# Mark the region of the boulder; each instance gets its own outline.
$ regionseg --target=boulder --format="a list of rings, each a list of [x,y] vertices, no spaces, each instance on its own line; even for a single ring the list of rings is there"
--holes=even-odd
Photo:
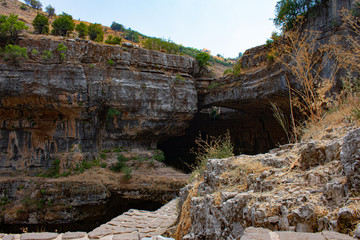
[[[341,159],[341,163],[348,181],[348,183],[351,189],[358,192],[360,191],[360,128],[354,130],[349,132],[344,138],[344,142],[342,148],[341,154],[340,155]]]

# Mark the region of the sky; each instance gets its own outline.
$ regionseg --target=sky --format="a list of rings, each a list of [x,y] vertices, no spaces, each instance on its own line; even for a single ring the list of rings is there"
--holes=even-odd
[[[263,44],[270,38],[272,32],[276,29],[272,21],[274,17],[275,7],[277,0],[101,0],[39,0],[43,5],[43,9],[50,4],[55,8],[57,14],[64,12],[72,15],[74,19],[79,19],[108,26],[114,21],[148,36],[161,38],[170,39],[176,43],[188,47],[193,47],[199,49],[205,48],[211,50],[212,55],[222,54],[225,57],[237,57],[239,52],[243,52],[247,49]]]

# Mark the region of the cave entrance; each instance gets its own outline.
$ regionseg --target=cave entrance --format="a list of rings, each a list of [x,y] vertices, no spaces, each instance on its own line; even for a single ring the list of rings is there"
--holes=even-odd
[[[23,233],[24,231],[31,232],[53,232],[64,233],[69,231],[73,232],[80,231],[89,232],[93,230],[103,224],[108,222],[114,218],[131,209],[145,210],[150,211],[154,211],[158,209],[164,205],[159,202],[146,200],[130,199],[125,199],[121,197],[121,195],[116,194],[112,194],[108,202],[102,206],[89,206],[81,210],[85,213],[84,211],[91,212],[91,208],[101,208],[102,215],[92,216],[88,217],[88,212],[85,220],[78,221],[66,223],[52,224],[43,223],[45,224],[0,224],[0,233]]]
[[[164,153],[166,158],[165,163],[187,173],[191,172],[191,166],[195,164],[195,154],[192,153],[196,148],[195,140],[201,132],[202,139],[207,136],[224,136],[227,130],[230,130],[231,140],[234,146],[234,154],[255,154],[264,153],[278,145],[286,143],[286,135],[280,125],[273,116],[273,111],[265,109],[254,113],[245,113],[244,111],[224,108],[220,108],[215,113],[213,109],[206,109],[196,114],[190,125],[183,136],[175,137],[159,142],[158,146]]]

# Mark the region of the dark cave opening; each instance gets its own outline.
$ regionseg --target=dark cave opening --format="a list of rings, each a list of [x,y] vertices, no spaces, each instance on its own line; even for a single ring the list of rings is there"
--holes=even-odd
[[[20,224],[0,224],[0,232],[5,233],[23,233],[24,231],[29,232],[51,232],[64,233],[70,231],[72,232],[79,231],[89,232],[100,226],[102,224],[106,223],[114,218],[131,209],[145,210],[150,211],[154,211],[158,209],[164,205],[159,202],[147,200],[131,199],[125,199],[120,195],[116,194],[112,194],[112,195],[107,203],[101,206],[90,206],[82,207],[78,212],[82,213],[89,212],[95,209],[96,210],[101,209],[101,215],[97,214],[93,215],[88,213],[86,215],[86,219],[67,223],[58,223]]]
[[[198,138],[200,133],[203,140],[208,136],[223,136],[229,130],[231,137],[231,141],[234,146],[234,155],[247,154],[251,155],[255,154],[264,153],[278,145],[286,143],[286,135],[280,125],[273,116],[273,112],[266,109],[260,112],[252,113],[244,113],[244,111],[222,108],[220,115],[214,115],[211,110],[203,111],[195,115],[189,126],[186,130],[183,136],[169,138],[159,142],[158,146],[164,153],[166,158],[165,163],[175,168],[183,171],[187,173],[191,172],[191,166],[195,164],[195,154],[191,152],[196,151],[197,146],[194,139]]]

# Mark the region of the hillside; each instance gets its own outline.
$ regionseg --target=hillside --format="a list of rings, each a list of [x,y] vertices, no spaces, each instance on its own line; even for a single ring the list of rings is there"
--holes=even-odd
[[[17,0],[2,0],[0,7],[0,14],[8,16],[11,14],[15,14],[19,16],[19,20],[24,21],[29,28],[27,34],[31,34],[31,37],[37,38],[40,37],[33,34],[32,33],[34,30],[32,22],[38,13],[48,16],[48,14],[41,10],[37,10]],[[110,27],[106,26],[102,26],[104,33],[104,40],[108,39],[109,36],[117,36],[122,39],[122,43],[127,42],[136,45],[140,47],[145,47],[143,43],[145,39],[157,39],[149,37],[130,29],[124,29],[124,31],[113,31]],[[232,65],[227,60],[217,59],[217,64],[215,64],[214,71],[215,76],[220,77],[223,75],[223,71],[228,67]],[[175,54],[188,55],[195,58],[196,54],[202,51],[193,48],[187,47],[170,42],[181,50]],[[136,41],[134,42],[126,39],[128,34],[129,33],[136,35]],[[79,20],[74,19],[75,24],[84,23],[87,25],[91,24],[83,20],[79,21]],[[56,15],[49,18],[50,25],[56,19]],[[74,32],[71,35],[72,38],[76,38],[78,33]],[[53,39],[59,39],[57,36],[47,35]],[[167,43],[167,40],[159,39],[157,40]],[[103,41],[99,44],[105,44]],[[162,50],[160,51],[167,52],[166,50]],[[27,8],[24,10],[20,8]],[[157,50],[161,49],[154,49]]]

